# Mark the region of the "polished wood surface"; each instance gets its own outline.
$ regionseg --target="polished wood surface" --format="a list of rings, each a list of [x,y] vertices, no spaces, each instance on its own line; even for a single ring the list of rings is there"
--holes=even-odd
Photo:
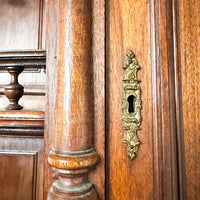
[[[44,199],[47,199],[47,195],[50,188],[54,180],[52,177],[53,177],[53,172],[52,168],[48,163],[48,155],[54,144],[55,131],[55,127],[53,122],[54,120],[55,95],[49,96],[48,97],[49,92],[51,94],[55,94],[54,90],[56,86],[56,75],[55,77],[57,67],[58,47],[58,15],[59,1],[57,0],[48,0],[46,4],[46,29],[45,42],[47,54],[47,76],[46,89],[47,93],[46,98],[47,98],[46,103],[45,127],[44,142],[44,180]],[[58,177],[56,175],[56,173],[54,177]]]
[[[28,95],[39,96],[45,96],[45,86],[43,85],[38,85],[32,86],[28,85],[30,86],[24,86],[24,95]],[[0,85],[0,95],[3,95],[4,93],[4,85]]]
[[[24,88],[23,86],[19,84],[18,79],[19,74],[25,69],[29,69],[29,68],[38,70],[39,69],[44,68],[45,70],[46,66],[46,54],[45,50],[30,50],[26,51],[22,50],[17,50],[19,51],[1,51],[0,54],[0,70],[7,70],[11,76],[10,83],[4,87],[4,92],[5,96],[9,99],[9,105],[5,108],[8,110],[20,110],[24,107],[18,104],[19,99],[23,96],[24,92]]]
[[[31,136],[43,137],[44,135],[44,112],[42,111],[27,111],[21,110],[23,111],[0,111],[0,135],[20,136],[33,137]]]
[[[2,170],[0,174],[1,183],[0,188],[1,193],[0,195],[0,199],[11,199],[17,199],[21,200],[31,199],[43,200],[43,138],[31,137],[22,137],[24,136],[17,137],[13,137],[10,133],[10,136],[0,136],[0,159]]]
[[[33,152],[26,153],[18,152],[8,152],[8,151],[4,153],[0,151],[0,167],[1,165],[0,180],[1,178],[0,187],[1,192],[0,195],[0,199],[11,200],[15,199],[18,200],[30,200],[35,199],[36,191],[36,165],[37,159],[36,156],[38,155]],[[15,166],[15,170],[13,170],[13,166]]]
[[[95,111],[94,118],[94,128],[95,148],[101,157],[100,162],[95,170],[91,172],[90,179],[95,185],[95,187],[98,192],[101,199],[105,198],[104,190],[105,190],[104,182],[105,166],[104,146],[105,138],[105,86],[104,88],[105,82],[104,78],[105,66],[105,52],[104,48],[105,44],[105,1],[94,0],[93,5],[93,22],[92,33],[93,41],[92,50],[94,81],[94,106]],[[58,22],[58,1],[52,0],[47,2],[47,8],[46,6],[47,14],[47,18],[46,47],[48,56],[47,59],[47,65],[49,69],[50,73],[48,75],[52,81],[50,85],[48,79],[47,86],[50,94],[55,92],[53,91],[55,82],[56,82],[54,74],[56,73],[57,59],[57,48]],[[53,147],[54,129],[54,125],[51,123],[46,126],[45,143],[45,163],[44,161],[45,172],[44,176],[46,181],[44,183],[45,191],[45,195],[52,183],[52,176],[53,174],[51,168],[47,163],[47,156],[49,152]],[[54,107],[55,103],[55,98],[48,97],[47,107]],[[46,115],[47,121],[52,121],[54,117],[53,115]],[[101,51],[98,50],[101,49]]]
[[[107,188],[107,198],[111,200],[124,199],[167,199],[178,199],[178,188],[176,138],[175,97],[174,86],[175,88],[173,65],[174,65],[173,48],[173,27],[172,2],[170,1],[137,1],[121,1],[115,2],[111,0],[108,2],[107,11],[107,75],[107,140]],[[137,156],[133,161],[129,160],[122,141],[123,137],[125,133],[122,129],[122,113],[121,108],[123,71],[122,67],[127,54],[132,49],[141,68],[138,74],[141,81],[142,99],[142,119],[141,130],[138,135],[142,143],[140,146]]]
[[[1,180],[0,187],[1,194],[0,195],[0,199],[17,199],[21,200],[32,199],[43,200],[43,146],[44,124],[44,112],[40,111],[27,111],[23,110],[19,111],[7,111],[3,110],[5,111],[0,111],[0,163],[1,167],[0,180]]]
[[[177,85],[177,95],[179,102],[177,110],[179,117],[179,140],[180,147],[179,156],[181,156],[180,164],[181,172],[180,176],[181,176],[182,195],[182,199],[199,199],[200,183],[199,179],[200,175],[199,167],[200,165],[200,148],[199,150],[200,138],[199,132],[200,126],[200,114],[199,116],[200,108],[200,99],[199,95],[200,91],[199,83],[200,77],[200,71],[199,67],[200,63],[200,36],[199,15],[200,5],[198,0],[187,1],[185,0],[179,0],[179,4],[177,4],[176,9],[176,13],[178,18],[177,25]]]
[[[105,0],[93,0],[93,28],[92,32],[93,42],[92,48],[93,48],[92,56],[93,64],[93,70],[94,92],[94,145],[96,150],[100,156],[100,161],[97,166],[95,170],[91,172],[90,180],[94,184],[97,191],[101,200],[105,200],[105,67],[105,10]]]
[[[22,85],[19,84],[18,80],[18,76],[24,69],[24,67],[23,66],[19,67],[13,66],[12,67],[8,67],[6,68],[9,73],[11,76],[11,80],[9,84],[10,85],[5,86],[4,90],[4,94],[9,100],[9,105],[5,108],[8,110],[21,110],[23,108],[22,106],[18,104],[19,99],[23,96],[24,91],[22,90],[24,89]]]
[[[92,147],[94,129],[93,125],[94,121],[94,108],[93,85],[92,78],[93,80],[93,71],[91,59],[92,37],[91,39],[92,30],[91,1],[70,0],[68,1],[60,1],[59,8],[59,43],[58,64],[56,72],[57,80],[57,91],[55,91],[55,130],[56,134],[55,141],[55,148],[60,151],[83,151]],[[78,139],[71,139],[73,138],[80,138]]]
[[[41,48],[42,42],[43,12],[42,5],[43,7],[43,0],[8,0],[4,1],[1,1],[0,13],[0,44],[1,42],[0,50],[27,49],[34,49]]]
[[[74,198],[74,194],[79,199],[98,199],[93,187],[98,193],[100,199],[116,200],[121,199],[131,200],[144,199],[164,200],[179,199],[199,199],[199,138],[198,133],[199,115],[198,88],[199,72],[198,68],[199,60],[199,5],[197,0],[188,1],[184,0],[174,1],[161,0],[137,1],[130,0],[114,1],[96,0],[46,0],[17,1],[13,0],[2,3],[0,19],[0,27],[5,37],[0,48],[42,48],[46,42],[47,56],[47,90],[44,174],[44,197],[42,192],[43,178],[43,134],[44,112],[27,110],[34,109],[36,104],[40,108],[44,108],[44,85],[45,75],[38,78],[41,73],[23,72],[19,77],[20,84],[25,83],[25,94],[20,101],[21,106],[26,102],[25,109],[19,112],[11,111],[0,111],[0,155],[4,173],[0,173],[2,182],[0,186],[4,192],[0,195],[0,199],[12,199],[14,194],[16,199],[47,199],[47,194],[52,184],[49,199],[65,199]],[[123,65],[127,54],[130,50],[134,52],[141,68],[138,75],[141,82],[142,96],[142,123],[138,136],[142,142],[135,160],[130,161],[122,141],[125,132],[122,128],[122,114],[121,107],[122,93]],[[0,73],[0,85],[7,84],[9,79],[8,74]],[[93,148],[94,146],[100,156],[100,161],[95,170],[91,171],[99,158]],[[16,169],[9,173],[11,169],[10,163],[16,164]],[[8,58],[9,62],[16,63],[15,59]],[[46,33],[44,38],[45,21],[46,23]],[[22,180],[24,173],[29,174]],[[28,35],[29,43],[27,43],[27,33],[32,33]],[[48,159],[54,170],[48,164]],[[18,194],[13,188],[18,188]],[[42,86],[38,90],[37,85]],[[5,13],[6,8],[9,12]]]
[[[19,50],[42,49],[45,44],[44,32],[45,28],[45,0],[7,0],[5,1],[1,1],[0,14],[0,44],[0,50],[3,51],[16,51],[15,55],[19,53]],[[21,73],[19,77],[19,83],[24,86],[24,85],[29,86],[41,85],[45,86],[45,75],[43,70],[39,70],[29,69],[29,73],[25,68],[26,73]],[[45,105],[44,104],[45,98],[39,94],[38,94],[31,106],[30,105],[31,99],[34,97],[26,96],[21,98],[19,104],[25,108],[32,109],[44,109]],[[8,85],[10,76],[7,71],[3,70],[0,74],[0,85]],[[0,95],[0,109],[4,109],[8,101],[4,95]],[[15,59],[10,60],[10,58],[6,58],[15,63]],[[1,52],[1,57],[3,53]]]
[[[94,97],[93,76],[92,53],[92,1],[69,0],[67,1],[59,0],[58,17],[58,63],[55,71],[49,71],[49,67],[47,70],[48,82],[51,84],[55,80],[52,77],[52,73],[56,78],[53,93],[48,92],[47,97],[49,100],[54,95],[55,108],[54,112],[51,112],[52,107],[47,108],[47,115],[53,115],[54,137],[54,143],[53,148],[49,154],[48,159],[49,163],[53,166],[58,178],[53,184],[48,195],[48,199],[70,199],[76,196],[76,199],[97,199],[98,197],[96,192],[88,180],[87,175],[98,161],[98,156],[93,147],[94,142]],[[47,120],[47,129],[50,122]],[[53,59],[52,56],[46,59]]]
[[[44,114],[43,110],[45,106],[44,92],[36,90],[38,84],[44,88],[45,80],[45,74],[41,68],[45,66],[45,51],[41,50],[44,45],[44,40],[43,36],[44,24],[43,16],[45,2],[42,0],[8,0],[1,1],[0,14],[0,51],[0,66],[1,70],[0,75],[0,111],[0,163],[1,167],[0,180],[0,199],[14,199],[25,200],[32,199],[43,200],[43,156]],[[11,99],[19,97],[19,91],[16,96],[16,89],[19,89],[20,84],[26,87],[25,95],[28,93],[30,96],[24,96],[20,99],[19,104],[25,108],[19,111],[5,111],[5,107],[9,103],[3,93],[3,87],[8,84],[6,88],[6,93]],[[25,67],[25,72],[20,74],[18,83],[16,75]],[[9,84],[10,76],[7,70],[11,71],[12,77],[11,83]],[[37,108],[41,111],[36,111]]]
[[[175,88],[174,65],[174,55],[173,32],[173,25],[174,21],[173,16],[173,1],[154,1],[154,22],[152,27],[154,38],[153,40],[152,51],[152,61],[153,67],[152,82],[154,90],[153,96],[154,100],[154,111],[153,120],[155,137],[154,140],[154,163],[155,191],[154,195],[156,199],[179,199],[179,191],[180,189],[178,184],[179,180],[178,181],[177,148],[177,132],[176,132],[175,93],[174,88]]]
[[[106,184],[106,189],[107,199],[112,200],[119,200],[123,199],[130,200],[153,199],[153,191],[154,187],[153,180],[153,145],[152,108],[152,92],[151,79],[152,69],[151,65],[150,26],[150,8],[146,1],[134,1],[130,0],[126,1],[118,1],[110,0],[107,4],[107,87],[107,112],[107,131],[106,135],[107,147],[107,161]],[[141,81],[141,89],[142,93],[141,97],[142,101],[142,118],[141,131],[138,131],[138,136],[142,143],[137,154],[137,156],[134,160],[130,160],[127,154],[123,141],[125,133],[123,129],[122,118],[122,88],[124,76],[123,71],[123,67],[126,55],[131,50],[136,54],[136,58],[141,69],[138,74],[138,77]]]

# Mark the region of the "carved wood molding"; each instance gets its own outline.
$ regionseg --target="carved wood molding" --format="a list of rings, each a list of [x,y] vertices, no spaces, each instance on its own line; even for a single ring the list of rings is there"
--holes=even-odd
[[[13,136],[13,135],[18,136],[34,137],[33,136],[39,137],[43,137],[44,133],[44,117],[45,115],[43,111],[0,111],[0,135],[4,135]]]
[[[44,50],[17,50],[15,51],[0,51],[0,70],[6,70],[7,67],[23,67],[26,69],[35,68],[39,69],[47,67],[46,66],[46,51]]]
[[[64,156],[66,154],[63,152],[55,152],[55,150],[52,150],[49,155],[48,158],[49,163],[54,167],[61,169],[72,170],[86,169],[91,167],[95,166],[98,161],[99,157],[97,153],[93,149],[87,151],[83,151],[78,154],[76,152],[75,156],[74,153],[71,152],[71,156],[69,153]]]

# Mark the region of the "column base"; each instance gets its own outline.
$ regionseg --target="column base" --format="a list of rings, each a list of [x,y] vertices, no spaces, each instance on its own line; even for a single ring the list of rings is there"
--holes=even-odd
[[[81,195],[77,196],[73,196],[61,195],[58,194],[53,191],[53,188],[51,188],[49,192],[47,200],[99,200],[99,198],[97,193],[92,187],[91,191],[88,192],[88,193]]]
[[[59,152],[55,150],[51,151],[48,157],[49,164],[53,165],[53,169],[57,176],[57,180],[53,183],[48,195],[48,200],[70,200],[74,199],[75,200],[99,200],[98,195],[93,186],[88,180],[88,173],[94,168],[98,161],[99,157],[96,152],[92,149],[88,149],[88,150],[76,152]]]
[[[56,171],[58,178],[53,184],[49,192],[47,200],[52,200],[97,200],[99,199],[98,195],[93,186],[88,180],[88,172],[84,170],[76,170],[74,171],[54,169],[54,171]]]

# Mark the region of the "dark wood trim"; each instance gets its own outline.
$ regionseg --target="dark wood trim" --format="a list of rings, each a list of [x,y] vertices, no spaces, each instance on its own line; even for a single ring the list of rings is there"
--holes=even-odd
[[[9,125],[5,126],[0,126],[0,135],[17,136],[30,136],[30,137],[34,136],[39,137],[44,136],[44,126],[31,126],[27,125],[21,126],[16,126]]]
[[[182,93],[181,72],[181,49],[180,44],[179,23],[179,0],[174,0],[172,1],[173,5],[173,27],[174,33],[173,31],[174,49],[174,61],[175,81],[175,87],[176,107],[176,113],[177,133],[177,139],[178,159],[178,174],[179,194],[179,199],[182,200],[186,200],[186,181],[185,166],[184,145],[184,135],[183,120],[183,116]]]
[[[178,173],[177,163],[176,118],[175,84],[174,67],[174,55],[173,32],[173,24],[172,1],[167,1],[151,0],[151,18],[152,62],[152,68],[153,102],[153,114],[154,136],[154,198],[157,200],[179,199],[178,188],[178,179],[177,181]]]
[[[39,0],[39,16],[38,31],[38,49],[42,49],[43,37],[43,24],[44,26],[43,18],[44,8],[43,3],[44,5],[44,0]]]
[[[44,50],[18,50],[14,51],[0,51],[0,70],[4,70],[8,67],[24,67],[25,69],[28,68],[38,68],[36,69],[45,68],[46,66],[46,51]]]
[[[43,85],[26,85],[28,86],[24,86],[24,94],[22,95],[28,95],[41,96],[45,96],[45,86]],[[0,85],[0,95],[4,95],[4,89],[5,85]]]
[[[1,136],[5,135],[10,136],[27,136],[34,137],[32,136],[43,137],[44,135],[44,112],[40,111],[0,111],[0,134]]]

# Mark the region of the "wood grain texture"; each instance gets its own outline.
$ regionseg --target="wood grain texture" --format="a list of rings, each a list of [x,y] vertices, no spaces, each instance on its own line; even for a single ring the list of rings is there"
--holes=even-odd
[[[176,115],[175,111],[176,107],[175,102],[175,88],[174,65],[174,53],[173,32],[173,22],[172,1],[159,1],[155,0],[157,1],[153,1],[152,7],[153,11],[152,28],[153,32],[152,37],[152,63],[153,69],[152,78],[154,91],[153,95],[154,99],[154,113],[153,117],[154,129],[154,187],[154,195],[155,199],[179,199],[178,186],[177,159],[176,132]]]
[[[178,95],[181,96],[180,108],[179,110],[182,120],[182,126],[180,130],[181,138],[184,144],[181,150],[184,157],[182,164],[185,164],[183,174],[183,179],[186,188],[183,194],[183,199],[199,199],[200,183],[199,179],[200,175],[199,166],[200,168],[200,151],[199,147],[200,139],[199,131],[200,127],[200,114],[199,116],[200,108],[200,100],[199,96],[200,90],[199,84],[200,76],[200,72],[199,68],[200,62],[200,19],[199,15],[200,11],[200,6],[199,1],[195,0],[189,1],[183,0],[179,0],[179,7],[176,9],[179,15],[178,26],[179,35],[178,41],[180,49],[178,53],[179,59],[179,83],[181,84],[180,88]]]
[[[160,1],[156,0],[135,2],[131,1],[109,1],[107,8],[108,18],[107,31],[107,49],[108,77],[107,82],[108,86],[107,91],[107,104],[108,108],[107,123],[107,137],[108,145],[107,166],[108,172],[107,187],[108,199],[167,199],[178,199],[177,153],[176,146],[176,116],[174,110],[176,109],[175,98],[174,56],[173,31],[173,24],[172,1]],[[141,130],[137,133],[142,143],[139,150],[137,158],[133,161],[128,160],[122,141],[123,135],[121,116],[122,82],[123,77],[122,68],[126,53],[132,49],[135,54],[141,69],[138,75],[141,80],[142,100],[142,119]]]
[[[105,0],[93,0],[93,28],[92,32],[93,42],[92,48],[93,48],[92,54],[93,66],[93,70],[94,92],[94,145],[96,150],[100,156],[100,161],[95,170],[91,172],[91,182],[94,183],[96,189],[99,195],[101,200],[105,200]]]
[[[78,199],[82,199],[84,195],[97,200],[97,194],[90,183],[87,180],[87,174],[95,164],[94,160],[97,164],[98,157],[93,148],[94,140],[94,97],[93,76],[92,53],[92,1],[69,0],[67,1],[60,0],[58,10],[58,63],[55,71],[48,71],[47,74],[54,74],[48,76],[48,80],[50,83],[53,81],[52,76],[56,76],[54,88],[52,88],[53,93],[48,92],[47,96],[55,95],[55,105],[54,103],[55,110],[53,114],[55,120],[47,123],[53,123],[55,133],[53,138],[54,144],[48,158],[50,164],[55,168],[58,178],[53,184],[48,195],[48,199],[55,199],[67,197],[69,199],[75,196]],[[78,175],[80,177],[79,184],[75,183]],[[51,107],[47,109],[53,109]]]
[[[41,0],[30,0],[32,1],[26,0],[9,0],[5,1],[1,1],[0,13],[0,30],[1,28],[0,37],[0,42],[1,44],[0,48],[1,50],[16,49],[36,49],[42,46],[40,44],[42,41],[42,33],[41,29],[42,25],[42,13],[40,13],[44,10],[39,8],[42,6]]]
[[[48,0],[46,3],[46,9],[45,7],[46,13],[46,24],[45,39],[45,43],[47,54],[47,74],[48,78],[46,84],[46,89],[47,93],[45,122],[44,147],[45,145],[44,154],[44,199],[47,199],[47,194],[53,181],[52,177],[53,175],[52,167],[48,164],[48,155],[50,151],[53,147],[54,143],[55,130],[54,123],[49,123],[47,122],[52,122],[54,121],[55,101],[55,97],[54,95],[52,96],[48,95],[49,93],[54,94],[54,89],[56,86],[55,87],[56,82],[56,78],[55,74],[56,74],[57,63],[58,49],[57,51],[58,45],[58,9],[59,1],[57,0]]]
[[[0,198],[3,199],[35,199],[39,200],[43,199],[43,149],[44,121],[44,112],[40,111],[26,111],[0,111],[0,152],[2,172],[0,176],[1,180],[0,190],[2,190]]]
[[[44,135],[44,112],[40,111],[0,111],[0,135],[20,136],[35,137],[43,137]]]
[[[37,158],[35,154],[30,152],[25,154],[26,153],[17,152],[6,152],[2,153],[0,150],[0,164],[1,168],[0,179],[1,179],[0,188],[1,192],[0,197],[1,199],[12,200],[14,199],[19,200],[30,200],[35,199],[36,191],[36,177],[37,171],[36,173],[37,168],[36,167]],[[13,166],[15,166],[15,170],[13,170]]]
[[[152,96],[151,75],[152,71],[151,62],[150,12],[149,1],[132,1],[134,0],[118,1],[110,0],[107,4],[107,71],[107,96],[107,131],[106,135],[107,147],[107,162],[106,187],[107,199],[112,200],[119,200],[123,199],[130,200],[153,199],[154,192],[153,183],[153,147],[152,100]],[[142,118],[141,131],[138,131],[138,136],[142,143],[140,146],[136,159],[132,161],[128,158],[126,150],[122,140],[125,133],[122,128],[123,126],[121,118],[122,118],[122,88],[124,75],[122,67],[126,58],[126,54],[131,50],[136,54],[136,58],[141,69],[138,74],[138,78],[141,80]]]
[[[43,31],[45,27],[44,13],[44,8],[43,10],[45,4],[44,0],[8,0],[4,1],[1,1],[0,14],[0,44],[1,42],[0,50],[3,51],[10,50],[41,49],[44,45],[44,36]],[[20,84],[25,85],[45,85],[45,75],[42,70],[41,73],[36,73],[41,70],[36,70],[34,74],[30,69],[28,73],[23,73],[19,76],[19,80]],[[44,109],[44,103],[42,104],[44,101],[44,98],[37,95],[40,97],[36,97],[32,107],[32,109]],[[10,77],[7,72],[0,72],[0,85],[7,85]],[[30,109],[30,97],[20,98],[21,105],[26,108]],[[7,103],[7,99],[0,95],[0,109],[3,109],[5,104]],[[14,62],[17,60],[11,59],[10,62]],[[2,51],[1,54],[2,57]]]
[[[37,111],[23,110],[21,111],[0,111],[0,125],[2,126],[7,125],[24,126],[28,125],[35,126],[44,126],[44,120],[45,116],[44,111]]]
[[[105,41],[105,2],[97,0],[93,2],[93,29],[92,31],[93,41],[92,54],[94,71],[93,69],[94,77],[94,101],[95,111],[94,118],[95,148],[99,152],[101,157],[101,161],[96,170],[93,171],[90,177],[91,181],[95,184],[96,188],[102,199],[104,199],[104,178],[105,174],[104,163],[104,144],[103,146],[105,140],[104,136],[105,130],[105,111],[104,102],[105,92],[104,88],[105,80],[104,82],[105,60],[105,53],[104,49]],[[58,1],[53,1],[47,1],[46,14],[46,20],[47,22],[46,35],[47,61],[47,65],[50,70],[46,73],[50,72],[52,73],[47,75],[51,77],[52,82],[47,81],[47,90],[51,93],[53,89],[56,82],[56,76],[54,76],[57,64],[57,58],[58,50],[57,52],[58,26]],[[45,195],[48,190],[52,182],[52,172],[51,168],[47,163],[47,156],[50,150],[53,146],[54,131],[54,127],[52,123],[51,123],[46,126],[45,141],[45,145],[46,147],[45,152],[46,161],[44,162],[45,172],[44,176],[45,178]],[[47,102],[47,107],[52,108],[55,104],[55,99],[50,96]],[[53,108],[46,111],[52,113],[46,116],[48,121],[52,121],[54,117],[52,112],[54,112]],[[46,198],[46,195],[43,197]],[[98,50],[101,49],[101,51]]]
[[[92,42],[92,25],[91,0],[81,1],[75,0],[61,1],[59,3],[59,42],[58,65],[56,71],[57,78],[55,92],[55,131],[56,135],[55,140],[55,148],[59,151],[83,151],[92,147],[94,128],[93,126],[94,122],[94,105],[93,82],[93,70],[91,58]]]
[[[0,136],[0,149],[1,165],[2,169],[0,174],[1,182],[0,186],[1,194],[1,199],[17,199],[21,200],[32,199],[42,200],[43,194],[43,138],[36,138],[5,136]]]

